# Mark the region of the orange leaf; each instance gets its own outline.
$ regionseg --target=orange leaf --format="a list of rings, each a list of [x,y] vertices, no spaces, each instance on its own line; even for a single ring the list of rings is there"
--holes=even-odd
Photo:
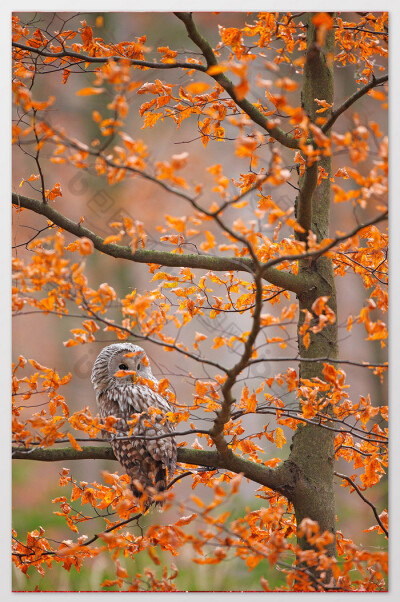
[[[103,244],[109,244],[118,242],[121,240],[122,236],[118,234],[119,235],[111,235],[107,237],[103,240]]]
[[[53,200],[57,197],[60,196],[61,198],[62,194],[61,187],[59,183],[58,183],[50,190],[46,190],[45,193],[45,197],[49,200]]]
[[[76,440],[71,434],[72,433],[67,433],[67,435],[73,448],[77,450],[78,451],[82,451],[82,447],[80,446]]]
[[[189,514],[191,515],[181,517],[175,524],[175,526],[179,526],[186,525],[193,521],[198,515],[195,513]]]
[[[125,568],[123,568],[120,564],[118,560],[116,560],[116,573],[117,577],[122,578],[128,578],[129,576]]]
[[[284,435],[283,431],[279,426],[276,430],[275,437],[275,443],[278,448],[282,448],[285,443],[286,443],[286,439]]]
[[[197,343],[204,340],[208,338],[207,336],[203,334],[196,331],[195,336],[195,342]]]
[[[155,552],[154,547],[153,548],[152,546],[147,549],[149,555],[152,560],[156,565],[160,565],[161,563],[160,559],[158,557]],[[127,574],[126,576],[128,576]]]
[[[68,69],[64,69],[63,74],[63,78],[62,82],[64,85],[67,81],[70,75],[71,71]]]
[[[243,475],[243,473],[239,473],[232,479],[230,483],[231,487],[231,492],[232,494],[236,494],[239,489],[240,485]]]
[[[76,95],[80,96],[97,95],[103,93],[105,90],[105,88],[86,87],[76,92]]]
[[[307,332],[306,333],[303,337],[303,343],[306,349],[308,349],[310,344],[310,334],[311,333]]]
[[[238,100],[243,100],[249,90],[249,87],[248,82],[246,78],[243,78],[240,82],[239,84],[234,87],[234,92]]]
[[[204,502],[201,499],[194,495],[189,496],[191,497],[192,501],[193,501],[201,508],[205,506]]]
[[[210,85],[204,82],[193,82],[184,87],[188,93],[194,95],[198,95],[203,94],[206,90],[210,88]]]
[[[214,75],[227,71],[228,67],[225,65],[220,64],[218,65],[213,65],[210,67],[209,68],[206,73],[209,75]]]
[[[333,18],[327,13],[325,12],[321,12],[314,16],[312,19],[313,24],[318,28],[325,27],[325,29],[332,29],[334,22]]]

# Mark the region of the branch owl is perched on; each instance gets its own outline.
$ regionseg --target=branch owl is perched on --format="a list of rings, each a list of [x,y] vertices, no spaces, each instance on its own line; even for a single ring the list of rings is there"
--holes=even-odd
[[[157,385],[154,391],[144,383],[140,384],[140,378],[147,379],[158,385],[157,379],[153,376],[146,353],[141,347],[128,343],[120,343],[107,346],[99,354],[93,366],[91,378],[96,394],[96,398],[102,421],[111,415],[120,418],[113,425],[118,433],[110,435],[110,443],[116,457],[130,477],[132,493],[139,498],[141,494],[139,488],[135,486],[134,481],[139,482],[145,491],[149,488],[157,493],[167,489],[167,478],[173,476],[177,458],[177,446],[174,437],[147,439],[134,438],[137,436],[154,437],[174,432],[171,422],[161,423],[166,413],[172,411],[168,401],[161,394],[157,393]],[[130,438],[120,438],[128,435],[132,427],[127,421],[134,419],[136,415],[140,415]],[[162,413],[151,416],[148,412],[150,406],[160,409]],[[125,376],[115,376],[116,372],[133,371]]]

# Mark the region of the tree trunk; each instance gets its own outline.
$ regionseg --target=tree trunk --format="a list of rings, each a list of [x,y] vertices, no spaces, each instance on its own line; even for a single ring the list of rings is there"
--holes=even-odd
[[[334,432],[310,424],[298,428],[293,440],[289,461],[293,463],[297,474],[296,485],[292,498],[298,526],[306,516],[318,522],[321,534],[325,529],[335,534],[335,510],[333,476],[334,462]],[[317,283],[315,287],[298,295],[299,307],[298,341],[300,358],[330,357],[333,363],[338,358],[337,323],[328,326],[318,333],[310,333],[310,343],[308,349],[304,345],[302,336],[299,331],[304,321],[306,309],[312,314],[312,305],[317,298],[325,295],[329,297],[328,306],[337,314],[335,283],[331,258],[321,257],[315,261],[303,260],[299,266],[299,274],[313,274]],[[329,236],[331,182],[331,156],[322,156],[320,160],[307,168],[300,182],[300,191],[298,200],[297,217],[299,223],[311,229],[319,241]],[[334,49],[334,34],[332,30],[327,32],[325,46],[321,48],[317,41],[315,27],[312,23],[313,14],[309,13],[308,21],[307,55],[304,72],[303,96],[303,106],[311,121],[315,121],[318,105],[314,99],[323,99],[333,104],[333,70],[330,64]],[[322,378],[323,362],[300,362],[300,378],[311,379],[315,377]],[[319,165],[329,176],[316,186]],[[327,550],[330,555],[336,555],[335,539]],[[303,539],[298,540],[303,549],[310,545]]]

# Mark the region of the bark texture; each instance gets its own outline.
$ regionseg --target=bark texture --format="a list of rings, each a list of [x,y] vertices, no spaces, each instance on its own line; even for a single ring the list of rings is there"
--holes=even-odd
[[[304,518],[308,517],[318,522],[321,532],[327,530],[335,534],[334,467],[334,432],[312,425],[299,426],[294,436],[289,461],[294,464],[297,475],[296,484],[292,497],[298,526]],[[311,229],[319,241],[329,236],[331,183],[331,155],[322,155],[320,159],[307,169],[301,180],[297,211],[299,223]],[[312,22],[313,13],[308,16],[308,39],[302,99],[304,108],[311,121],[315,121],[318,105],[314,99],[323,99],[332,105],[333,101],[333,71],[331,66],[334,47],[334,34],[332,30],[327,33],[323,48],[317,41],[317,31]],[[337,315],[336,294],[333,268],[331,258],[321,257],[314,261],[304,260],[299,262],[299,274],[312,275],[317,285],[309,290],[298,294],[299,306],[299,330],[304,322],[306,309],[312,314],[312,306],[315,300],[322,296],[329,296],[328,305]],[[308,349],[304,346],[302,334],[298,333],[299,355],[304,359],[326,357],[331,358],[333,364],[338,357],[337,322],[316,333],[310,332],[310,343]],[[323,362],[300,362],[300,379],[322,378]],[[318,168],[323,168],[328,175],[317,187]],[[336,552],[335,539],[328,551],[333,556]],[[300,540],[302,547],[307,548],[307,542]]]

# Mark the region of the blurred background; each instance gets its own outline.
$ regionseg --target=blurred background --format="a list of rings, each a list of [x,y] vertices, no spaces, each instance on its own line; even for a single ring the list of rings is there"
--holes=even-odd
[[[55,204],[64,214],[76,220],[84,214],[86,227],[104,237],[114,233],[108,224],[124,215],[142,221],[149,238],[147,248],[163,248],[156,226],[163,224],[164,215],[183,216],[189,213],[187,202],[138,177],[129,177],[111,186],[92,169],[80,171],[69,164],[55,165],[49,161],[53,148],[43,148],[41,161],[47,189],[60,182],[63,195]],[[110,333],[98,331],[96,343],[65,348],[63,342],[71,338],[70,329],[79,327],[81,320],[21,311],[13,320],[13,361],[21,354],[59,372],[61,376],[72,373],[72,380],[62,391],[72,412],[88,405],[93,415],[97,412],[90,376],[93,362],[103,346],[117,341]],[[170,118],[157,123],[154,128],[142,129],[143,121],[138,112],[140,105],[149,98],[133,91],[128,99],[130,109],[122,129],[134,139],[141,139],[148,148],[148,165],[170,160],[174,154],[189,153],[187,164],[180,173],[194,189],[197,184],[203,185],[204,207],[220,197],[213,189],[215,177],[206,168],[219,163],[226,177],[236,180],[249,169],[249,159],[236,156],[234,141],[210,141],[204,150],[194,117],[184,120],[179,130]],[[156,47],[167,46],[175,50],[194,49],[188,41],[183,24],[171,13],[111,13],[15,13],[33,31],[37,27],[55,31],[68,19],[65,29],[77,30],[84,19],[107,44],[147,35],[146,46],[155,50],[149,56],[157,56]],[[15,461],[13,467],[13,526],[21,537],[28,531],[45,525],[48,539],[59,541],[73,536],[62,518],[52,513],[59,508],[50,502],[55,497],[68,494],[67,488],[58,488],[58,478],[64,463],[38,463],[30,461]],[[92,115],[94,108],[105,118],[113,115],[108,105],[113,94],[84,97],[75,95],[80,88],[93,85],[94,73],[71,75],[66,85],[62,85],[62,73],[56,71],[34,81],[33,97],[45,101],[51,94],[57,98],[45,117],[52,125],[85,143],[101,135]],[[190,559],[192,550],[173,559],[167,553],[159,555],[167,565],[173,560],[180,571],[176,582],[179,590],[235,590],[260,590],[259,579],[264,576],[272,587],[283,585],[285,580],[281,572],[262,563],[250,572],[243,563],[231,557],[215,567],[194,565]],[[346,276],[337,279],[340,334],[340,358],[379,363],[386,361],[386,351],[378,341],[366,342],[364,325],[355,325],[350,333],[346,330],[347,316],[358,314],[367,295],[361,279],[348,271]],[[114,565],[110,559],[100,555],[86,564],[79,574],[73,569],[68,573],[58,566],[42,577],[30,568],[28,579],[18,571],[14,572],[14,591],[32,591],[38,584],[41,590],[97,590],[104,579],[114,577]],[[90,287],[97,289],[103,281],[112,286],[120,299],[134,289],[141,293],[156,288],[157,283],[151,283],[147,266],[113,258],[95,252],[86,258],[86,271]],[[199,375],[199,364],[177,353],[166,353],[161,347],[144,343],[156,377],[168,377],[179,403],[192,404],[196,378],[215,375],[203,365]],[[220,334],[232,335],[248,329],[249,317],[245,314],[232,316],[222,314],[212,321],[207,315],[195,319],[186,326],[181,340],[192,341],[197,330],[209,337],[202,344],[202,353],[225,365],[232,364],[240,347],[212,349],[213,336]],[[338,521],[337,528],[357,544],[382,546],[382,538],[361,532],[375,522],[371,509],[354,494],[337,487]],[[367,175],[377,157],[379,143],[368,124],[372,118],[383,133],[387,133],[387,112],[380,101],[366,96],[353,107],[367,131],[368,156],[356,165],[361,175]],[[375,405],[387,405],[387,381],[381,383],[372,371],[344,365],[352,401],[369,393]],[[194,17],[199,29],[214,47],[219,42],[218,25],[241,28],[255,16],[248,13],[195,13]],[[14,255],[28,260],[31,251],[20,245],[30,237],[28,228],[43,228],[45,219],[25,211],[14,217],[13,230]],[[332,233],[351,231],[357,218],[365,222],[374,215],[374,211],[354,209],[351,203],[332,204]],[[20,148],[13,146],[13,191],[41,198],[26,185],[19,190],[20,181],[36,172],[36,165]],[[73,479],[102,482],[101,470],[118,471],[116,462],[96,461],[68,463]],[[141,81],[163,81],[184,86],[194,81],[206,81],[206,76],[190,75],[177,71],[136,71],[132,75]],[[339,103],[356,90],[357,66],[335,67],[335,103]],[[242,377],[251,390],[257,388],[263,378],[298,367],[296,363],[263,363]],[[232,511],[232,519],[260,505],[254,496],[257,485],[243,481]],[[296,333],[294,324],[288,331],[285,350],[275,344],[263,348],[264,357],[295,357],[297,353]],[[269,190],[275,203],[286,210],[294,204],[296,190],[288,184]],[[387,482],[385,477],[379,485],[368,492],[368,497],[380,511],[386,507]],[[138,571],[152,563],[146,552],[135,557],[135,565],[122,559],[129,573]],[[281,450],[265,448],[265,458],[288,457],[291,432],[284,428],[288,444]],[[341,134],[355,127],[351,111],[338,120],[334,130]],[[192,492],[189,479],[184,480],[173,489],[178,500],[188,500]],[[258,200],[255,194],[239,215],[245,221],[252,218]],[[280,67],[279,77],[287,76],[300,83],[302,77],[284,62]],[[176,504],[168,512],[156,516],[156,521],[168,523],[180,512]],[[334,156],[333,171],[350,164],[349,156],[338,153]],[[255,433],[263,417],[249,416],[242,424]],[[265,144],[258,166],[268,168],[272,149]],[[279,316],[286,300],[266,307],[264,312]],[[300,86],[296,91],[287,93],[290,105],[300,105]],[[293,151],[282,149],[284,165],[293,168]],[[291,404],[295,398],[284,391],[284,387],[271,390]],[[256,102],[263,91],[251,85],[248,100]],[[207,500],[212,492],[200,484],[194,492]],[[34,396],[27,402],[26,417],[33,412],[38,399]],[[238,129],[226,125],[226,138],[236,138]],[[200,414],[195,426],[207,428],[206,416]],[[251,83],[260,72],[260,61],[250,74]],[[351,468],[340,462],[337,471],[347,473]],[[101,521],[82,530],[95,533]],[[265,61],[273,61],[274,54],[265,48]],[[266,69],[262,77],[274,80],[276,75]],[[219,242],[226,242],[216,229],[210,228]],[[227,214],[231,222],[239,216],[235,210]],[[213,294],[222,296],[226,293],[216,285]],[[346,20],[359,19],[350,13],[341,16]],[[195,438],[186,435],[183,439],[190,446]],[[297,185],[297,174],[295,169],[290,182]],[[109,316],[119,320],[120,314],[117,310]],[[179,269],[167,268],[168,273],[178,273]],[[66,233],[66,245],[74,239]],[[237,190],[231,184],[229,190],[233,195]],[[204,238],[193,237],[193,245]],[[152,520],[148,515],[142,525]],[[77,501],[73,509],[81,509]]]

